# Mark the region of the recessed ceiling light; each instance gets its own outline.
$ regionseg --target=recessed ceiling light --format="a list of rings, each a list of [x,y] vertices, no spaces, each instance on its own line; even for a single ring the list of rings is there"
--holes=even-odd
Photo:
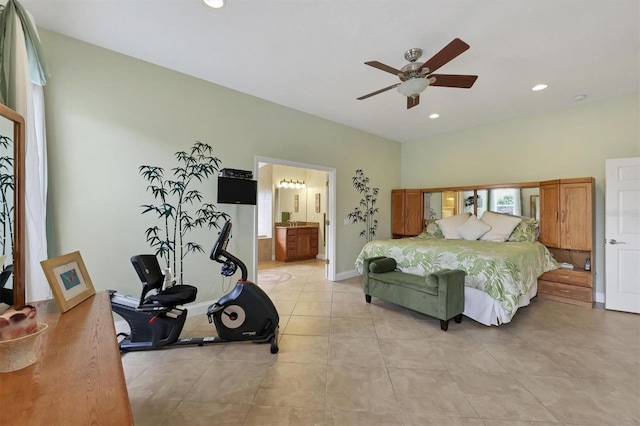
[[[439,114],[435,113],[434,113],[430,115],[429,116],[430,119],[435,119],[439,117]]]
[[[531,89],[534,91],[538,91],[546,89],[549,86],[545,84],[537,84]]]
[[[204,3],[210,7],[215,8],[222,8],[225,4],[225,0],[204,0]]]
[[[581,95],[577,95],[572,99],[575,101],[581,101],[585,99],[586,97],[586,95],[582,94]]]

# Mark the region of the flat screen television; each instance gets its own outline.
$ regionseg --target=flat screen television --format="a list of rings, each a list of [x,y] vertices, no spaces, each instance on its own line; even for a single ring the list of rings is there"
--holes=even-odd
[[[217,202],[220,204],[237,204],[256,205],[257,199],[257,181],[253,180],[236,178],[229,178],[218,176],[218,195]]]

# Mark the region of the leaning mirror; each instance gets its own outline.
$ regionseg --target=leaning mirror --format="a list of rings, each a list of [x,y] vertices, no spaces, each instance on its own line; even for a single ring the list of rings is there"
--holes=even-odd
[[[25,303],[24,270],[24,154],[24,120],[19,114],[0,103],[0,303],[0,311],[13,305],[21,306]]]

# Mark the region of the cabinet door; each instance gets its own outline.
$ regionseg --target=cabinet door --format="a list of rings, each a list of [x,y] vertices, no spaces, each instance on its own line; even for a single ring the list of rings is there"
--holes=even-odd
[[[404,234],[405,210],[405,190],[392,190],[392,210],[391,214],[392,218],[392,234],[400,235]]]
[[[592,221],[592,184],[586,183],[576,183],[574,184],[562,184],[560,187],[560,220],[561,224],[560,229],[560,239],[562,243],[562,248],[569,249],[589,251],[592,249],[592,240],[593,236]]]
[[[554,183],[540,185],[540,230],[539,241],[543,244],[550,247],[560,247],[560,243],[559,200],[560,195],[559,188],[559,183]]]
[[[423,229],[423,202],[421,190],[392,190],[392,234],[408,236],[417,235],[421,233]]]
[[[310,229],[303,229],[298,231],[296,243],[296,258],[309,257],[311,254],[311,233]]]
[[[423,203],[422,192],[419,190],[406,190],[405,199],[406,213],[404,235],[419,235],[423,230]]]
[[[286,261],[287,257],[287,229],[276,228],[275,253],[275,257],[277,261]]]

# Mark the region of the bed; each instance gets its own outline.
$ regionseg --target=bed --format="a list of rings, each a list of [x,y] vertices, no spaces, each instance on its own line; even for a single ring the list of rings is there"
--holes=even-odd
[[[529,235],[525,237],[514,236],[521,228],[532,227],[527,233],[532,232],[534,223],[523,220],[512,231],[496,240],[477,240],[472,238],[475,234],[470,234],[468,239],[460,238],[445,238],[440,231],[445,229],[428,229],[432,224],[428,225],[427,230],[419,236],[401,239],[371,241],[364,246],[355,262],[356,270],[362,274],[363,259],[376,256],[386,256],[396,259],[399,271],[424,276],[441,269],[461,269],[468,273],[465,279],[465,302],[464,315],[485,325],[498,325],[510,322],[519,308],[528,305],[537,292],[537,278],[545,272],[558,267],[547,248]],[[473,216],[471,220],[479,220]]]

